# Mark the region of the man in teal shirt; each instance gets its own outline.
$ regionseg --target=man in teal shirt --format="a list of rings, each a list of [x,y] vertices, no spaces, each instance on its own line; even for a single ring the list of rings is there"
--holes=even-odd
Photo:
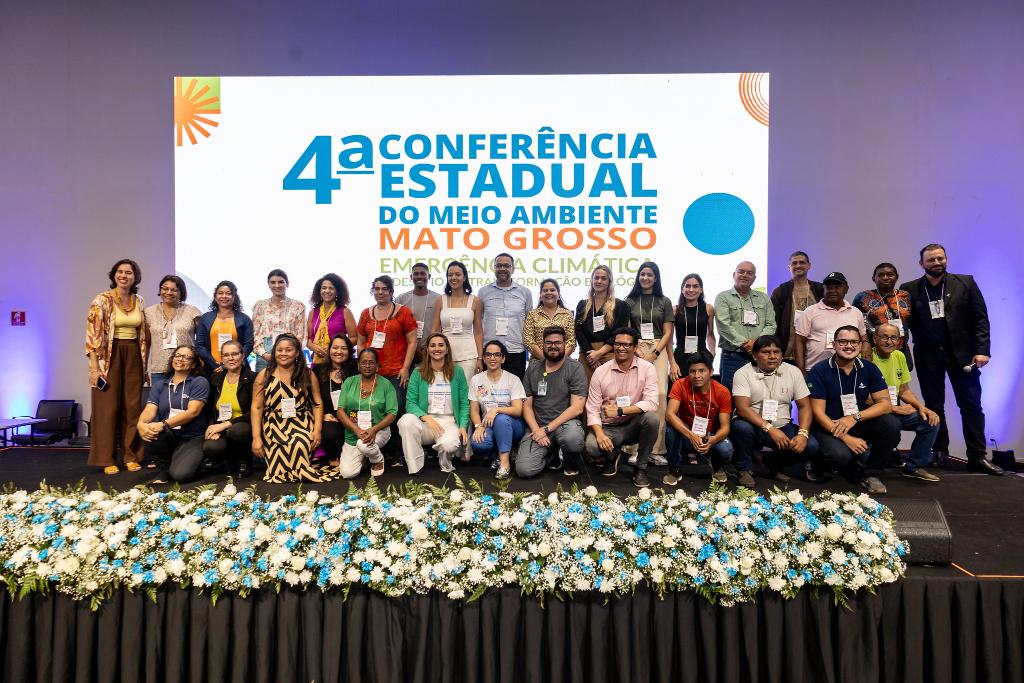
[[[718,294],[714,302],[716,325],[720,335],[719,345],[723,351],[720,366],[721,383],[731,392],[733,376],[738,369],[752,361],[752,349],[754,341],[760,336],[775,334],[776,326],[774,308],[768,296],[761,292],[752,290],[751,287],[756,278],[756,268],[751,262],[745,261],[738,264],[733,274],[734,287]]]
[[[923,468],[929,464],[931,450],[939,431],[940,418],[935,412],[927,408],[910,390],[910,373],[904,353],[897,348],[901,339],[899,329],[890,324],[883,324],[877,328],[874,335],[872,353],[873,362],[881,371],[885,379],[893,406],[892,414],[899,419],[903,430],[916,432],[906,464],[902,469],[903,476],[930,482],[939,482],[940,478]]]

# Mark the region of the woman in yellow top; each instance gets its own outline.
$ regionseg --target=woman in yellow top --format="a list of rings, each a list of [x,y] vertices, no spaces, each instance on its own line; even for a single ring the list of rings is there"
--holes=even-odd
[[[224,343],[230,340],[239,341],[242,345],[243,363],[247,363],[248,358],[254,347],[254,328],[251,318],[243,312],[242,305],[236,286],[233,282],[225,280],[217,283],[209,311],[199,318],[196,325],[195,348],[203,362],[205,375],[209,378],[215,373],[220,373],[224,371],[221,361],[220,351]]]
[[[565,307],[560,297],[560,288],[556,280],[552,278],[543,279],[540,286],[539,306],[528,312],[524,322],[523,335],[524,344],[529,350],[534,359],[544,359],[543,348],[543,331],[546,327],[555,326],[562,327],[565,331],[565,357],[570,356],[576,349],[575,326],[575,315]]]
[[[142,408],[141,403],[147,354],[148,336],[143,314],[144,300],[137,294],[142,275],[139,266],[130,259],[120,259],[109,271],[110,289],[96,296],[89,307],[86,341],[91,392],[91,440],[88,464],[103,467],[106,474],[116,474],[119,470],[115,460],[117,434],[121,435],[122,457],[126,470],[137,471],[143,458],[143,446],[136,427]]]

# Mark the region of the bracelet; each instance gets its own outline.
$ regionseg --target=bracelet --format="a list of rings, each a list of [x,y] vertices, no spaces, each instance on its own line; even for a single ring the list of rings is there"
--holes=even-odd
[[[797,435],[800,436],[804,436],[805,438],[809,437],[809,431],[806,429],[799,429]]]
[[[762,428],[766,433],[770,431],[773,427],[773,424],[770,422],[766,422],[762,427]]]
[[[162,422],[164,430],[167,430],[172,429],[168,422],[166,420],[162,421]]]

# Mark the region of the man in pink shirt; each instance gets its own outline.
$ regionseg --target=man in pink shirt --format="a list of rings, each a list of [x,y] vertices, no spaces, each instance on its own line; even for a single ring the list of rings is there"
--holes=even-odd
[[[604,476],[614,476],[617,472],[620,450],[623,445],[638,444],[638,455],[632,478],[637,487],[650,486],[646,471],[650,454],[658,435],[658,381],[654,364],[637,357],[634,352],[640,335],[635,329],[622,327],[616,330],[613,337],[614,361],[600,366],[592,375],[586,407],[588,431],[585,443],[586,454],[593,461],[601,459],[605,461]]]
[[[831,357],[834,353],[833,338],[836,329],[847,325],[855,327],[860,331],[862,340],[866,339],[866,331],[863,313],[844,299],[849,289],[847,280],[841,272],[831,272],[823,279],[824,295],[820,301],[806,309],[796,322],[795,326],[796,340],[796,365],[805,374],[816,364]]]

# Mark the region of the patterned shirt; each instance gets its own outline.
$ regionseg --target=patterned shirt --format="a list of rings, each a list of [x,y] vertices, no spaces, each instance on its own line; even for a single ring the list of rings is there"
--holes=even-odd
[[[301,345],[305,345],[306,335],[306,311],[304,303],[286,297],[281,303],[277,304],[271,299],[258,300],[253,309],[252,317],[254,328],[254,351],[258,357],[269,352],[276,335],[287,332],[293,334],[298,338]]]
[[[861,311],[865,318],[868,333],[872,334],[883,324],[891,323],[898,318],[902,321],[902,327],[901,336],[905,336],[905,332],[911,313],[911,298],[909,292],[902,290],[896,290],[886,295],[880,294],[878,290],[867,290],[857,294],[853,301],[853,306]]]
[[[526,317],[523,330],[523,342],[527,349],[531,346],[537,346],[543,348],[543,330],[550,326],[561,326],[565,331],[565,357],[571,356],[576,349],[575,318],[572,312],[567,309],[559,307],[553,317],[549,317],[542,308],[538,307],[530,311]]]
[[[165,316],[161,304],[156,304],[145,309],[145,319],[149,334],[150,347],[148,372],[153,373],[167,373],[171,355],[176,347],[180,345],[194,347],[195,321],[201,314],[199,310],[190,304],[183,303],[176,308],[173,317],[169,319]]]

